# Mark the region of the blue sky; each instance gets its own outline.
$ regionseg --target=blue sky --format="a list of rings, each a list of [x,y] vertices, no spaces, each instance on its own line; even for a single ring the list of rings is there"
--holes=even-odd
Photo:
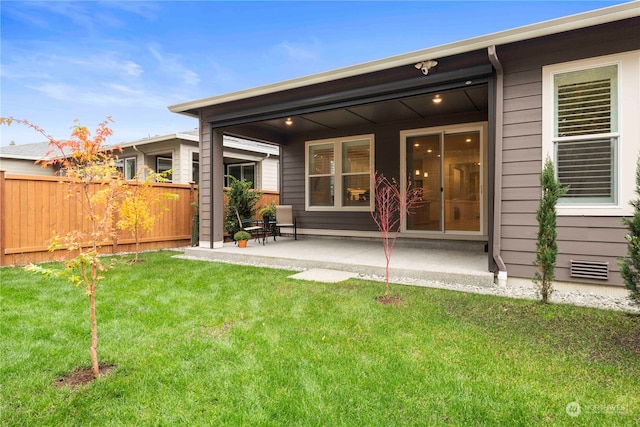
[[[618,4],[625,1],[511,1],[489,2],[478,1],[348,2],[265,2],[90,1],[72,2],[53,1],[31,2],[2,1],[0,5],[1,23],[1,115],[27,119],[39,125],[59,140],[68,137],[75,118],[92,130],[109,115],[114,119],[112,144],[197,128],[197,120],[169,112],[167,106],[348,66],[568,15]],[[14,125],[0,127],[2,145],[41,142],[43,138],[31,130]]]

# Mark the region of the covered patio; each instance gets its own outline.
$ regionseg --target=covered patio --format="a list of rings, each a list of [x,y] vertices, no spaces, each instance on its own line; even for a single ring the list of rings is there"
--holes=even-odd
[[[251,240],[245,248],[240,248],[232,243],[225,243],[222,248],[213,249],[194,247],[185,250],[186,256],[203,258],[228,263],[300,270],[319,268],[350,272],[360,275],[385,277],[385,259],[381,240],[351,238],[347,239],[310,237],[300,238],[296,240],[290,237],[278,237],[276,241],[270,240],[264,245],[259,241]],[[395,282],[405,282],[413,280],[422,280],[488,287],[493,286],[494,274],[486,270],[487,256],[477,242],[435,242],[399,240],[393,251],[390,264],[390,281]]]

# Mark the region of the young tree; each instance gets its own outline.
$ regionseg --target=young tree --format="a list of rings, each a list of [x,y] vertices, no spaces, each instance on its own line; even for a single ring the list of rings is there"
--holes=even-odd
[[[131,231],[134,236],[136,248],[133,263],[139,262],[139,244],[142,233],[151,231],[163,211],[167,209],[162,202],[166,200],[177,200],[178,194],[168,192],[160,193],[152,186],[153,182],[168,182],[167,176],[171,174],[171,170],[160,173],[157,173],[145,166],[137,171],[135,181],[131,182],[126,182],[122,187],[120,199],[118,205],[118,212],[119,218],[116,224],[118,229]],[[157,206],[162,210],[158,213],[153,213],[153,206]]]
[[[66,178],[62,183],[68,186],[68,198],[74,202],[77,209],[85,214],[87,226],[82,229],[72,230],[63,235],[55,235],[49,250],[67,249],[78,254],[74,258],[66,262],[63,269],[51,269],[29,264],[26,269],[42,274],[46,277],[56,276],[65,278],[76,286],[83,286],[89,299],[91,334],[91,348],[92,371],[95,378],[100,374],[97,353],[98,337],[95,298],[98,285],[103,278],[103,273],[110,267],[103,264],[99,256],[100,248],[111,241],[115,233],[112,220],[122,182],[115,164],[116,155],[113,148],[108,148],[103,145],[112,132],[108,125],[110,118],[99,124],[93,136],[86,127],[75,124],[69,140],[57,140],[36,125],[26,120],[9,118],[0,118],[0,124],[10,125],[16,123],[31,128],[48,139],[51,150],[46,156],[54,155],[51,159],[38,161],[43,166],[54,166],[59,168]]]
[[[536,249],[536,259],[533,264],[539,269],[534,273],[533,281],[538,285],[538,289],[543,303],[548,303],[553,290],[552,286],[555,275],[555,270],[558,247],[557,249],[556,211],[555,207],[559,198],[566,193],[567,189],[561,185],[555,176],[554,166],[550,158],[547,158],[540,176],[540,180],[542,188],[542,194],[536,216],[539,225]]]
[[[374,183],[374,189],[375,205],[371,215],[378,228],[381,233],[384,253],[386,261],[385,268],[385,298],[389,297],[389,266],[391,257],[401,226],[402,219],[407,215],[413,213],[412,209],[419,207],[422,203],[423,189],[412,187],[411,179],[407,179],[406,188],[402,192],[398,182],[394,179],[389,180],[382,174],[372,172],[371,176]]]
[[[640,198],[638,198],[630,202],[634,209],[634,213],[633,218],[623,218],[623,223],[628,227],[629,231],[625,238],[627,241],[628,257],[624,258],[619,261],[621,275],[626,285],[630,292],[630,297],[635,303],[640,305]],[[636,194],[640,197],[640,157],[638,158],[636,166]]]

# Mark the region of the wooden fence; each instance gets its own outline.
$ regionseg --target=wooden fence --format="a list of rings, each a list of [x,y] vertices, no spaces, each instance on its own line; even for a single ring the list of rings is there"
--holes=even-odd
[[[76,201],[68,196],[69,186],[62,183],[69,180],[58,177],[7,174],[0,170],[0,266],[13,265],[68,259],[75,254],[65,250],[52,252],[48,250],[51,239],[56,233],[61,235],[72,230],[85,230],[89,227],[86,215]],[[171,193],[178,194],[178,200],[168,200],[163,202],[166,211],[160,206],[153,206],[153,214],[160,214],[154,227],[150,232],[143,232],[140,241],[140,250],[150,250],[189,246],[191,242],[195,209],[192,203],[197,200],[197,187],[185,184],[167,184],[155,183],[152,188],[159,193]],[[101,252],[106,254],[113,253],[131,252],[135,250],[135,240],[131,232],[118,230],[112,242],[101,246]],[[280,193],[272,191],[263,191],[263,196],[257,206],[258,210],[264,205],[272,201],[278,205]]]
[[[0,265],[21,265],[31,262],[40,262],[66,259],[74,255],[65,249],[53,252],[48,251],[50,240],[56,233],[62,235],[72,230],[87,230],[89,225],[86,216],[78,202],[73,198],[68,197],[69,185],[64,185],[65,178],[42,176],[12,175],[0,170]],[[168,200],[163,202],[164,209],[160,206],[153,206],[151,211],[159,216],[153,229],[141,235],[140,250],[148,250],[186,246],[190,245],[194,207],[190,204],[196,200],[197,194],[196,187],[185,184],[159,184],[153,184],[153,192],[178,194],[178,200]],[[130,252],[135,250],[135,241],[131,232],[119,230],[111,243],[101,246],[101,252],[106,253]]]

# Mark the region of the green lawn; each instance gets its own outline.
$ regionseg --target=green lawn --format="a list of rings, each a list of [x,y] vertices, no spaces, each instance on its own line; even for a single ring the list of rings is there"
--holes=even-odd
[[[384,284],[354,280],[337,284],[325,284],[287,279],[291,272],[170,258],[175,252],[143,253],[144,264],[123,264],[108,273],[97,294],[100,362],[118,365],[111,374],[78,389],[54,386],[57,379],[79,367],[90,366],[88,304],[84,291],[60,280],[48,280],[16,268],[1,268],[1,393],[0,421],[5,426],[111,426],[240,425],[252,426],[537,425],[638,425],[640,421],[640,357],[633,342],[640,337],[640,317],[623,313],[560,305],[544,306],[536,302],[415,287],[391,286],[405,301],[399,306],[384,306],[373,300],[383,292]],[[572,418],[566,414],[567,403],[579,402],[582,414]]]

